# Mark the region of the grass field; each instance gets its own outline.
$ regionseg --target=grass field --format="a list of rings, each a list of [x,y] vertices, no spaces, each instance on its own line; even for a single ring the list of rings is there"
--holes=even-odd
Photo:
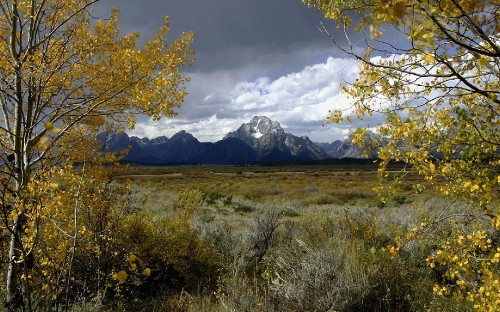
[[[380,201],[373,189],[379,182],[375,165],[313,165],[309,166],[274,166],[246,167],[200,166],[156,167],[130,167],[114,174],[117,179],[130,179],[137,192],[143,191],[147,197],[146,206],[150,209],[157,210],[176,201],[176,194],[183,189],[197,189],[217,197],[231,198],[237,201],[246,201],[303,207],[312,204],[324,205],[329,204],[354,204],[361,202],[370,205],[380,205]],[[403,201],[402,196],[412,201],[411,182],[411,177],[395,199],[400,205]]]
[[[424,193],[416,194],[412,185],[423,182],[410,174],[385,204],[372,189],[379,184],[376,164],[349,165],[252,166],[245,167],[213,166],[174,166],[170,167],[132,166],[114,171],[113,179],[122,183],[129,182],[131,186],[131,197],[138,210],[148,211],[154,220],[162,216],[175,219],[179,214],[180,195],[187,190],[200,195],[201,201],[189,222],[195,236],[199,237],[217,252],[220,268],[215,289],[199,282],[197,291],[168,292],[165,296],[152,300],[125,303],[122,307],[112,306],[116,310],[189,311],[417,311],[421,310],[466,311],[471,307],[445,298],[433,297],[432,287],[438,280],[425,265],[425,258],[435,245],[450,229],[447,225],[430,228],[427,242],[412,242],[401,247],[399,258],[393,258],[386,249],[405,237],[407,231],[422,221],[460,212],[463,207],[462,203]],[[176,255],[176,246],[166,245],[161,253],[171,253],[175,263],[177,256],[187,262],[192,261],[183,254]],[[167,240],[175,242],[176,228],[165,228]],[[401,170],[401,166],[395,165],[388,170],[394,175]],[[201,263],[191,263],[191,271]],[[144,250],[141,255],[145,259],[149,258]],[[152,228],[162,226],[153,222]]]

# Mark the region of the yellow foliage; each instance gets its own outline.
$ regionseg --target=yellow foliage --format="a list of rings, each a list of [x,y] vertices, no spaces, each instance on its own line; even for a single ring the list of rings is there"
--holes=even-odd
[[[31,304],[30,296],[36,294],[48,300],[57,297],[74,279],[70,271],[82,263],[73,263],[80,256],[100,254],[110,242],[105,233],[110,229],[114,200],[118,203],[125,199],[110,193],[120,187],[112,186],[103,166],[118,160],[119,155],[101,155],[102,143],[94,141],[97,132],[104,131],[117,131],[134,126],[136,115],[145,114],[157,120],[164,116],[174,116],[185,98],[185,85],[190,80],[181,73],[183,68],[193,63],[191,45],[193,34],[188,32],[173,40],[169,37],[169,23],[167,17],[155,36],[143,43],[137,33],[121,35],[118,26],[119,11],[114,9],[107,19],[96,19],[91,12],[96,1],[77,0],[65,1],[54,0],[38,1],[5,2],[0,11],[0,77],[0,95],[2,99],[0,144],[3,155],[8,155],[9,165],[2,169],[9,183],[2,183],[2,227],[6,227],[16,244],[9,252],[8,271],[15,272],[26,270],[24,279],[19,279],[20,273],[7,276],[6,298],[11,301],[18,290],[23,290],[21,297]],[[42,274],[32,274],[33,264],[26,265],[34,257]],[[93,173],[88,175],[91,163]],[[36,310],[31,305],[26,310]]]
[[[386,172],[386,165],[393,160],[402,161],[410,165],[415,173],[425,178],[426,183],[414,186],[420,191],[425,186],[440,194],[457,198],[482,209],[482,214],[474,217],[491,219],[491,227],[482,226],[474,231],[456,230],[456,239],[444,239],[438,246],[438,250],[426,259],[430,268],[444,270],[443,278],[449,283],[434,286],[434,294],[441,296],[452,296],[456,299],[469,302],[479,311],[492,311],[500,309],[499,271],[497,254],[498,240],[488,237],[500,229],[500,211],[498,206],[500,189],[499,166],[500,125],[498,117],[500,81],[500,71],[497,65],[500,55],[498,40],[498,4],[493,1],[452,0],[434,1],[362,0],[356,1],[334,0],[302,0],[309,6],[313,6],[326,17],[335,19],[338,26],[366,32],[372,37],[367,39],[371,47],[363,55],[354,50],[344,49],[346,53],[361,61],[359,77],[352,85],[342,88],[354,101],[352,108],[354,117],[362,118],[376,111],[384,113],[386,120],[378,129],[389,142],[378,152],[381,159],[380,177],[387,182],[380,190],[390,194],[393,175]],[[387,23],[408,37],[407,48],[403,43],[395,49],[392,40],[383,41]],[[420,229],[413,229],[406,235],[410,239],[422,239]],[[345,116],[338,114],[326,118],[339,123]],[[396,182],[405,177],[409,171],[403,171],[394,178]],[[396,254],[396,246],[388,246],[385,250],[390,254]],[[388,51],[384,56],[374,55],[375,52]]]
[[[405,11],[405,2],[403,1],[397,1],[399,2],[395,2],[392,6],[394,16],[398,18],[398,19],[402,19],[404,17]]]
[[[435,60],[434,56],[433,56],[430,54],[426,54],[423,56],[423,60],[427,62],[427,63],[431,63],[435,62]]]
[[[121,284],[126,282],[128,277],[128,274],[123,270],[122,270],[118,272],[114,274],[113,273],[113,278],[114,278]]]
[[[179,192],[179,198],[177,203],[174,208],[179,211],[182,217],[187,219],[191,218],[198,209],[200,204],[203,200],[203,192],[199,190],[188,189],[184,189]]]
[[[93,277],[87,273],[81,276],[80,267],[86,265],[91,266],[95,265],[95,257],[100,257],[106,245],[110,245],[112,236],[110,232],[119,217],[117,207],[126,207],[126,195],[129,187],[109,184],[109,171],[112,167],[105,170],[100,164],[86,165],[82,167],[65,166],[61,168],[54,167],[47,175],[32,183],[30,197],[47,204],[37,208],[45,213],[28,217],[30,221],[25,229],[25,247],[33,248],[37,256],[36,260],[37,266],[42,271],[42,276],[36,276],[31,279],[32,286],[41,285],[41,289],[35,289],[34,293],[42,297],[49,294],[58,296],[61,289],[56,285],[66,283],[60,280],[60,276],[72,275],[70,281],[77,283],[85,279],[89,285]],[[78,264],[73,263],[72,272],[67,269],[71,267],[70,256],[74,253],[75,260]],[[98,275],[99,267],[93,267]],[[82,260],[86,264],[80,264]]]
[[[435,174],[436,170],[436,166],[433,164],[435,163],[429,162],[429,166],[430,172],[431,174]]]
[[[135,255],[131,253],[128,258],[129,263],[133,264],[134,263],[140,263],[140,259]]]
[[[434,293],[439,296],[453,295],[459,299],[468,301],[473,303],[475,309],[479,311],[493,311],[500,308],[500,268],[499,264],[500,254],[500,247],[494,248],[491,241],[486,232],[479,230],[466,235],[458,235],[457,239],[448,239],[434,254],[429,256],[426,260],[430,268],[444,270],[443,276],[448,282],[444,285],[435,285],[434,289]],[[453,287],[455,285],[459,287]]]
[[[52,122],[46,122],[45,124],[45,128],[50,131],[50,129],[51,131],[54,127]]]
[[[382,248],[382,251],[387,254],[390,259],[393,259],[397,257],[399,251],[399,247],[395,246],[387,246]]]
[[[198,287],[200,283],[208,283],[220,274],[220,257],[212,245],[205,242],[195,234],[191,226],[191,220],[184,215],[171,218],[142,211],[124,217],[116,231],[119,250],[135,250],[137,254],[141,255],[142,261],[135,254],[130,254],[127,261],[143,268],[140,272],[134,273],[134,278],[143,277],[137,282],[143,284],[152,283],[156,280],[170,281],[172,273],[181,277],[185,284],[183,288]],[[153,280],[144,280],[144,277],[150,277],[152,268],[155,272]]]
[[[142,273],[144,276],[149,277],[151,276],[151,269],[149,268],[145,268]]]
[[[495,6],[487,2],[463,1],[415,2],[378,0],[360,1],[344,1],[302,0],[309,6],[313,6],[327,17],[334,19],[343,27],[350,27],[348,15],[358,14],[356,29],[368,29],[370,34],[377,38],[383,35],[383,24],[390,23],[402,32],[407,34],[411,47],[399,50],[398,54],[372,58],[373,51],[391,50],[391,43],[380,39],[363,56],[350,50],[344,51],[360,60],[360,77],[350,86],[343,86],[343,91],[355,100],[352,109],[356,117],[362,118],[376,111],[385,112],[388,121],[378,128],[391,142],[379,154],[384,161],[402,160],[410,164],[429,181],[434,181],[436,177],[444,178],[446,183],[431,183],[441,193],[474,200],[483,206],[492,204],[497,199],[500,188],[498,184],[498,167],[500,163],[497,152],[499,133],[497,110],[499,104],[498,91],[500,87],[498,67],[492,66],[498,57],[497,34]],[[327,118],[331,121],[339,122],[352,119],[338,110],[332,110]],[[462,35],[463,27],[473,33],[478,24],[484,31],[479,39]],[[433,159],[431,152],[439,152],[440,159]],[[468,182],[465,193],[461,186]],[[450,36],[461,39],[449,41]],[[468,79],[472,84],[461,84]],[[477,25],[471,25],[471,20],[477,21]],[[443,168],[439,172],[436,167]]]

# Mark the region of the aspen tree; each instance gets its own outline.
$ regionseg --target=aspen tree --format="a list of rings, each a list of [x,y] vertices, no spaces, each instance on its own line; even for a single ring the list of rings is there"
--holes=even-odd
[[[28,259],[36,256],[38,223],[48,204],[37,198],[37,187],[51,185],[50,172],[55,166],[61,166],[80,161],[89,137],[103,130],[120,130],[134,126],[136,116],[140,114],[148,115],[157,120],[164,116],[175,116],[175,108],[180,107],[186,94],[185,88],[188,78],[181,74],[181,69],[193,62],[191,46],[193,33],[186,33],[171,42],[167,38],[169,27],[168,18],[153,38],[142,45],[138,33],[121,35],[117,25],[119,12],[115,9],[107,20],[92,18],[91,9],[99,0],[10,0],[0,2],[0,144],[0,156],[3,160],[2,177],[1,229],[8,242],[5,247],[7,272],[5,289],[6,305],[11,310],[24,305],[28,311],[32,309]]]
[[[414,186],[418,191],[428,186],[440,194],[459,198],[468,203],[469,207],[482,209],[481,217],[492,221],[488,232],[477,230],[467,233],[455,233],[459,238],[450,238],[427,261],[431,268],[441,267],[445,272],[443,279],[448,283],[437,285],[434,289],[435,295],[450,295],[471,302],[477,310],[500,310],[500,275],[499,266],[500,248],[497,241],[490,237],[500,230],[500,210],[498,198],[500,187],[500,22],[500,2],[496,0],[476,1],[470,0],[301,0],[308,6],[313,7],[327,18],[333,19],[346,38],[341,44],[335,36],[329,36],[341,50],[359,61],[359,77],[354,83],[344,85],[343,89],[353,102],[350,112],[333,108],[328,120],[338,122],[355,117],[362,118],[379,113],[385,116],[385,121],[378,129],[388,143],[379,153],[381,178],[390,176],[385,169],[389,161],[396,160],[410,164],[411,170],[422,176],[426,183]],[[355,138],[361,141],[366,130],[358,130]],[[385,186],[380,190],[387,191],[391,187]],[[409,236],[420,231],[415,228]],[[403,170],[396,180],[405,175]],[[424,222],[420,230],[428,226]],[[326,34],[331,31],[323,27]]]

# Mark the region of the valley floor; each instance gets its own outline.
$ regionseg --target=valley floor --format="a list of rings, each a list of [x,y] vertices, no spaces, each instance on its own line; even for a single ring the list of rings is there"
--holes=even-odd
[[[216,251],[219,265],[214,284],[201,279],[194,290],[191,284],[168,290],[160,297],[114,303],[112,308],[125,311],[138,309],[156,311],[421,311],[425,310],[466,311],[472,308],[466,303],[433,295],[433,286],[441,280],[426,264],[425,259],[449,230],[451,225],[445,224],[431,228],[428,241],[407,240],[406,234],[423,220],[429,220],[443,213],[453,214],[460,210],[463,204],[427,193],[417,194],[412,185],[423,182],[408,174],[404,183],[384,203],[373,190],[379,183],[376,164],[356,165],[273,166],[239,167],[210,166],[150,167],[131,167],[114,172],[114,179],[122,182],[131,181],[131,197],[138,203],[138,210],[144,210],[154,219],[160,217],[177,218],[187,206],[186,202],[198,202],[189,222],[193,232]],[[200,270],[204,263],[190,263],[183,266],[194,271]],[[396,166],[389,171],[394,175],[400,172],[402,166]],[[143,250],[141,257],[147,261],[149,252]]]

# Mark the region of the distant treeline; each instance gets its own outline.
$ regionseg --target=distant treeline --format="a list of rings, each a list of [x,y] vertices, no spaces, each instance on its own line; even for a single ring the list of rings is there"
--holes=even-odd
[[[330,159],[312,160],[289,160],[275,161],[277,160],[269,161],[258,161],[233,165],[218,165],[216,166],[239,167],[251,167],[257,166],[261,167],[300,166],[330,165],[361,166],[366,169],[370,169],[377,170],[379,163],[379,159],[340,158],[328,158]],[[207,166],[211,166],[211,164],[187,163],[161,163],[153,162],[155,163],[141,162],[130,162],[124,161],[123,163],[129,164],[133,166]],[[394,161],[389,163],[389,168],[394,170],[410,166],[403,162],[398,162]]]

